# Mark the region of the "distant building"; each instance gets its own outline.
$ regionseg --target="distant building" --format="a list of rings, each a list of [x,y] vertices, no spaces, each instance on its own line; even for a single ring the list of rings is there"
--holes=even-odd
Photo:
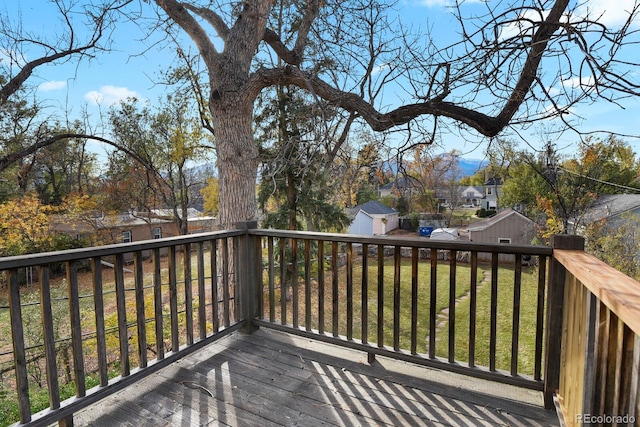
[[[480,206],[481,201],[484,196],[483,188],[479,187],[471,186],[466,186],[468,187],[460,186],[459,191],[461,204],[466,207],[476,207]]]
[[[484,196],[481,202],[481,208],[484,208],[486,210],[497,210],[499,206],[498,201],[501,194],[502,183],[502,179],[498,177],[492,177],[487,180],[484,184]]]
[[[531,244],[537,232],[537,225],[535,222],[514,210],[510,208],[502,211],[492,217],[481,220],[471,224],[467,227],[468,237],[470,242],[479,243],[504,244]],[[513,255],[500,254],[499,261],[513,260]],[[479,254],[479,259],[490,260],[490,254]]]
[[[640,194],[620,194],[616,195],[607,195],[599,198],[577,218],[573,218],[569,222],[578,232],[585,227],[595,222],[605,221],[608,226],[614,227],[622,221],[628,221],[627,215],[636,215],[640,218]]]
[[[399,215],[397,211],[382,204],[376,201],[369,201],[348,210],[354,219],[348,229],[348,234],[354,234],[370,236],[377,235],[384,235],[390,231],[398,228],[399,220]]]
[[[378,196],[381,198],[389,196],[396,198],[402,196],[410,199],[414,194],[418,194],[422,186],[418,180],[410,176],[405,177],[399,177],[393,181],[378,188]]]
[[[179,231],[175,221],[156,217],[149,213],[128,212],[114,215],[105,215],[97,213],[92,216],[88,216],[81,219],[70,220],[64,216],[56,216],[52,221],[51,231],[58,233],[65,233],[80,240],[86,240],[93,245],[106,244],[129,243],[175,236],[179,235]],[[125,253],[125,261],[131,261],[134,255]],[[145,258],[150,253],[144,253]]]

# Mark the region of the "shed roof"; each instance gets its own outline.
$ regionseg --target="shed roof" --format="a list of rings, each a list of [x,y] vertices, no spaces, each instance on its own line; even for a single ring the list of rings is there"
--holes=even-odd
[[[353,212],[363,211],[368,214],[372,215],[389,214],[398,213],[395,209],[389,207],[379,202],[371,200],[363,204],[357,206],[352,209]]]
[[[583,216],[583,220],[585,223],[589,223],[622,214],[640,208],[640,194],[618,194],[616,195],[608,195],[600,197],[585,213]]]
[[[469,225],[468,231],[480,231],[484,230],[513,215],[516,215],[528,221],[533,222],[532,220],[512,209],[508,207],[508,209],[503,210],[491,217],[476,222]]]

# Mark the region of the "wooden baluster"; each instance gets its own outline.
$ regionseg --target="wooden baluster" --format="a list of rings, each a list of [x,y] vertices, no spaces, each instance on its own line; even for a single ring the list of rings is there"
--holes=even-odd
[[[394,252],[394,271],[393,294],[393,303],[394,307],[393,320],[393,347],[395,351],[398,351],[400,347],[400,294],[401,268],[401,247],[395,245]]]
[[[417,340],[418,318],[418,297],[419,299],[418,290],[418,248],[414,247],[412,248],[411,267],[411,321],[410,344],[410,348],[411,354],[417,354]]]
[[[193,294],[192,279],[191,256],[191,245],[187,243],[183,245],[183,263],[184,285],[184,289],[186,328],[186,341],[187,345],[192,345],[194,342],[194,332],[193,309]]]
[[[449,302],[448,321],[449,325],[448,336],[448,359],[449,363],[454,363],[455,359],[455,317],[456,295],[456,266],[457,268],[456,260],[457,254],[455,250],[450,250],[449,261],[450,266],[449,271]]]
[[[95,316],[98,371],[100,376],[100,385],[104,387],[108,384],[108,374],[105,325],[104,312],[103,287],[102,262],[101,257],[96,257],[92,259],[92,278]]]
[[[544,256],[539,256],[538,275],[537,307],[536,322],[536,331],[534,363],[534,378],[536,381],[540,381],[542,377],[541,373],[542,357],[544,332],[544,313],[546,281],[546,264],[547,258]]]
[[[491,287],[490,310],[490,332],[489,355],[489,367],[490,371],[496,371],[496,356],[497,334],[497,313],[498,291],[498,253],[492,253],[491,270]]]
[[[292,305],[292,322],[294,328],[298,328],[299,324],[299,294],[298,271],[298,243],[297,239],[291,239],[291,253],[292,257],[291,264],[291,282],[293,298]]]
[[[152,252],[153,272],[154,311],[154,312],[156,347],[156,357],[158,361],[164,359],[164,331],[163,304],[162,285],[160,248],[154,248]]]
[[[384,347],[384,300],[385,302],[384,293],[384,245],[378,245],[377,272],[378,276],[377,285],[377,297],[378,301],[377,312],[377,343],[380,348]]]
[[[12,269],[8,271],[9,294],[9,304],[11,323],[13,350],[16,381],[20,419],[20,423],[24,424],[31,420],[29,389],[27,375],[27,368],[24,335],[22,311],[21,305],[19,275],[17,269]]]
[[[346,246],[346,263],[346,307],[347,311],[346,315],[347,331],[346,333],[348,341],[353,339],[353,262],[352,243],[348,242]]]
[[[519,339],[520,318],[521,298],[522,274],[522,257],[520,254],[516,254],[515,259],[514,284],[513,297],[512,335],[511,336],[512,345],[511,352],[511,376],[518,376],[518,361]]]
[[[305,240],[304,259],[304,266],[305,274],[304,272],[305,295],[305,330],[311,331],[311,287],[311,246],[312,242],[309,240]]]
[[[478,252],[472,251],[470,257],[470,310],[469,327],[468,350],[468,363],[469,367],[475,367],[475,352],[476,330],[477,300],[478,270]]]
[[[287,320],[287,300],[288,296],[287,283],[287,272],[286,249],[286,241],[283,239],[279,239],[280,255],[280,309],[281,311],[280,316],[281,324],[286,326]]]
[[[120,366],[121,376],[125,377],[130,374],[129,347],[128,330],[126,311],[126,301],[125,292],[123,255],[119,253],[116,256],[114,268],[117,306],[119,343],[120,353]]]
[[[146,326],[146,320],[144,294],[144,276],[142,255],[141,251],[136,251],[134,255],[135,285],[136,318],[137,322],[138,344],[139,366],[141,368],[145,368],[147,365],[147,349]]]
[[[229,278],[230,270],[229,241],[228,237],[221,240],[222,250],[222,260],[223,300],[223,315],[224,325],[227,329],[230,325],[231,319],[230,299],[231,297],[230,280],[230,276]]]
[[[368,344],[368,296],[368,245],[365,243],[362,244],[362,270],[361,293],[361,339],[363,344]]]
[[[197,247],[197,275],[198,297],[198,321],[199,339],[203,340],[207,337],[206,322],[206,294],[205,289],[204,242],[198,242]]]
[[[338,337],[339,333],[339,311],[338,313],[339,305],[339,280],[338,257],[338,242],[334,241],[332,243],[332,260],[331,264],[332,272],[332,333],[334,337]]]
[[[274,250],[273,237],[269,236],[267,241],[268,249],[268,269],[269,291],[269,322],[275,322],[275,308],[276,304],[275,299],[275,278],[274,255]]]
[[[430,249],[430,297],[429,320],[429,348],[428,350],[429,358],[436,358],[436,337],[437,315],[437,306],[436,302],[437,294],[437,250]]]
[[[320,334],[324,334],[325,326],[325,279],[324,250],[324,246],[325,242],[319,239],[318,244],[318,312],[318,330]]]
[[[45,357],[46,361],[47,384],[49,396],[49,401],[51,409],[56,409],[60,407],[60,394],[58,378],[58,370],[56,361],[57,357],[55,338],[54,331],[50,279],[50,270],[48,265],[42,265],[39,270],[40,294],[40,303]]]
[[[214,334],[220,331],[220,296],[218,290],[218,244],[219,240],[215,239],[211,241],[211,252],[210,256],[211,272],[211,282],[212,304],[213,330]]]
[[[169,248],[169,292],[171,332],[172,351],[176,353],[179,349],[179,335],[178,312],[177,281],[176,248],[174,245]]]

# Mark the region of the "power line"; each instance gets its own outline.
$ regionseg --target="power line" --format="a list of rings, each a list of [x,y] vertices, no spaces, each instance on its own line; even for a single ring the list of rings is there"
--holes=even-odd
[[[640,193],[640,189],[610,182],[591,177],[566,169],[560,166],[556,166],[556,168],[560,169],[565,172],[596,182],[603,184],[612,186],[631,191]]]

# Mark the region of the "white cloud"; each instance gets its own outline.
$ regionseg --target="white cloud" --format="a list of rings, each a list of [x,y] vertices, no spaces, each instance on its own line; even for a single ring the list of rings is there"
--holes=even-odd
[[[454,3],[450,0],[423,0],[419,3],[428,7],[447,6],[448,6]]]
[[[66,88],[67,85],[65,81],[49,81],[43,83],[38,86],[38,90],[41,91],[46,92],[60,90]]]
[[[584,17],[588,17],[593,20],[597,19],[601,23],[608,26],[612,26],[621,25],[625,23],[634,7],[635,0],[618,0],[614,1],[610,0],[590,0],[584,3],[577,11],[578,16]],[[640,24],[640,19],[636,16],[635,21],[636,25]]]
[[[595,86],[595,78],[592,76],[588,76],[584,77],[574,77],[570,79],[563,80],[562,83],[563,86],[573,88],[583,87],[585,90]]]
[[[132,97],[140,98],[139,93],[132,91],[125,87],[118,87],[110,85],[100,87],[99,91],[90,91],[84,95],[84,99],[93,105],[99,105],[110,106]]]
[[[455,0],[420,0],[418,4],[428,7],[443,7],[454,6],[455,4]],[[468,0],[464,3],[466,4],[473,3],[481,3],[485,0]]]

